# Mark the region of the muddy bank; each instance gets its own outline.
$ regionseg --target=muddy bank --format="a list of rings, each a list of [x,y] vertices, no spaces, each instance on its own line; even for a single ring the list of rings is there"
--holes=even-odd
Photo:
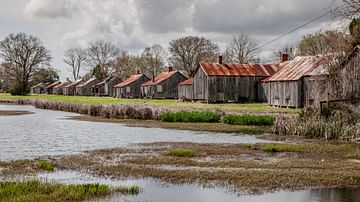
[[[27,111],[19,111],[15,110],[17,111],[9,110],[0,110],[0,116],[16,116],[23,115],[34,114],[33,112]]]

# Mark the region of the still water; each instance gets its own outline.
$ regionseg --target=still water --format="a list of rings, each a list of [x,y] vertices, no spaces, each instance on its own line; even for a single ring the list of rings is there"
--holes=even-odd
[[[0,105],[0,110],[21,110],[34,112],[34,114],[18,116],[0,116],[0,160],[29,159],[44,156],[70,154],[101,148],[122,147],[137,143],[145,143],[162,141],[208,143],[246,143],[267,142],[253,136],[238,134],[230,134],[199,132],[152,128],[130,127],[121,124],[111,123],[85,122],[65,118],[78,115],[77,114],[47,110],[37,109],[31,106],[11,105]],[[108,179],[97,178],[74,172],[63,172],[62,171],[40,175],[45,179],[68,183],[103,183],[111,185],[137,185],[145,189],[140,195],[132,197],[114,196],[98,200],[101,201],[159,202],[233,202],[237,201],[244,202],[261,202],[265,201],[276,202],[360,202],[360,190],[352,190],[327,189],[319,190],[307,190],[292,192],[283,191],[258,195],[243,195],[221,188],[206,188],[195,185],[168,185],[151,179],[120,181],[115,181]]]

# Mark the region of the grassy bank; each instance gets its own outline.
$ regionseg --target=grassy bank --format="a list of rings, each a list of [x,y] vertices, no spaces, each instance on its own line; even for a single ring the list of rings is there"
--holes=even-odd
[[[138,194],[140,190],[136,187],[126,187],[112,188],[106,185],[96,184],[89,184],[69,185],[57,183],[53,183],[43,182],[36,180],[31,181],[7,182],[0,182],[0,201],[5,201],[9,202],[14,201],[27,201],[31,202],[60,201],[58,202],[67,201],[82,201],[88,199],[96,198],[108,195],[114,192],[117,192],[127,194]]]
[[[212,111],[216,111],[243,113],[297,113],[300,111],[296,109],[290,109],[274,108],[269,106],[265,103],[245,104],[230,103],[226,104],[214,104],[194,103],[190,103],[178,102],[175,100],[167,100],[145,99],[122,99],[103,97],[92,97],[70,96],[44,95],[22,96],[12,96],[9,94],[0,94],[0,100],[9,99],[37,99],[46,100],[69,103],[73,103],[90,105],[101,104],[109,105],[116,104],[145,104],[166,107],[174,109],[187,110]]]

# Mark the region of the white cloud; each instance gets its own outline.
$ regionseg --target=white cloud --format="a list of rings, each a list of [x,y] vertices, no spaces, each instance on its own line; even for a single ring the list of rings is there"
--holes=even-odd
[[[59,18],[67,18],[71,17],[73,13],[72,12],[73,8],[72,5],[71,0],[30,0],[26,5],[24,12],[25,16],[35,18],[52,18],[50,19]]]

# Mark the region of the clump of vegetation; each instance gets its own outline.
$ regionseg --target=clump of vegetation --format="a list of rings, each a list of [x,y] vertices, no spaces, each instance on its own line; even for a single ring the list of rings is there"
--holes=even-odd
[[[166,154],[167,155],[181,157],[191,157],[195,156],[195,152],[193,150],[185,149],[170,149],[172,150],[168,150],[165,152]]]
[[[138,186],[137,186],[133,185],[135,186],[125,187],[117,188],[117,191],[122,193],[125,194],[134,195],[138,195],[141,191],[142,189]]]
[[[304,145],[292,145],[274,144],[264,144],[262,148],[263,151],[268,152],[295,152],[304,151],[305,147]]]
[[[36,166],[41,169],[49,171],[53,171],[55,167],[53,163],[43,160],[38,161],[36,162]]]
[[[224,123],[230,124],[233,125],[249,125],[264,126],[273,125],[275,121],[275,118],[272,116],[262,116],[244,115],[226,115],[224,118]]]
[[[31,181],[15,182],[0,182],[0,201],[78,201],[110,194],[112,191],[109,186],[105,185],[95,184],[68,185],[56,183],[49,183],[43,182],[36,180]]]
[[[210,112],[165,112],[160,116],[160,120],[164,122],[179,122],[206,123],[216,123],[220,121],[220,115]]]

